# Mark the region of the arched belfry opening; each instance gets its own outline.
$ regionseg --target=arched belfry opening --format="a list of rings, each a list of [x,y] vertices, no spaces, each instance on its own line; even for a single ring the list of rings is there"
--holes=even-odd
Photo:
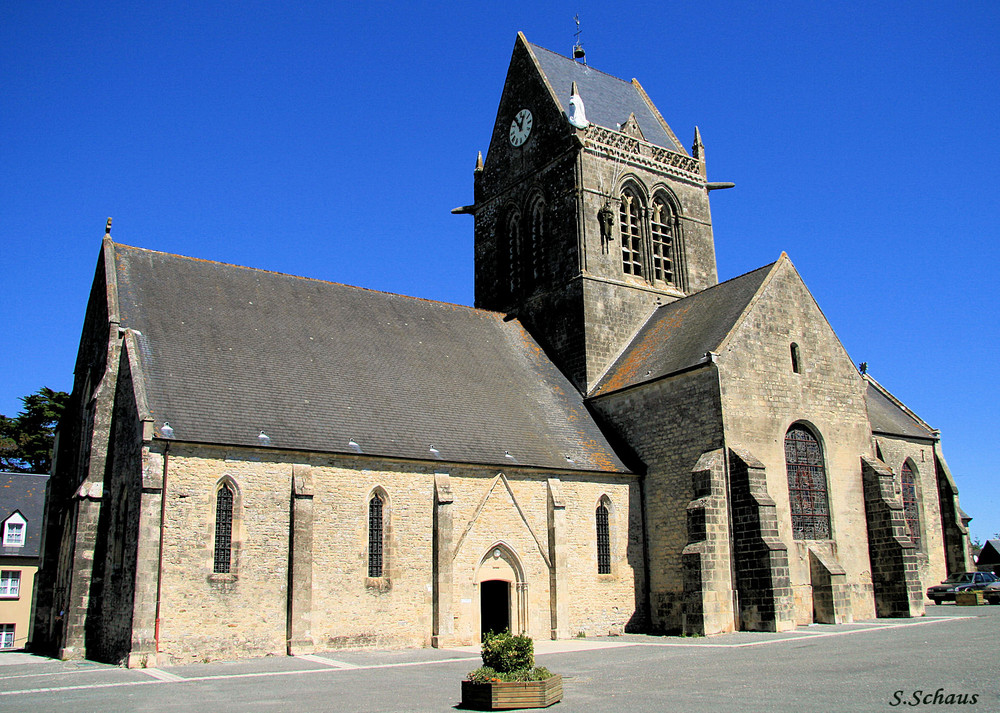
[[[524,577],[524,571],[519,558],[510,547],[503,543],[498,542],[488,549],[480,561],[475,580],[478,597],[479,623],[478,631],[481,641],[487,632],[499,632],[508,630],[514,634],[526,633],[528,627],[527,596],[527,583]]]

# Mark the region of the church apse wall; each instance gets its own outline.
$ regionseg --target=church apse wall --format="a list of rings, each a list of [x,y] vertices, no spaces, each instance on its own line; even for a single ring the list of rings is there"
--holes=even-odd
[[[870,429],[865,406],[864,383],[789,261],[782,259],[718,356],[726,444],[746,450],[766,467],[767,494],[775,501],[779,536],[787,547],[796,624],[812,623],[814,614],[812,570],[815,565],[832,571],[835,583],[839,578],[850,591],[850,608],[836,614],[841,618],[874,618],[860,457],[871,453]],[[818,491],[801,492],[801,500],[816,500],[816,510],[829,510],[824,522],[816,515],[816,526],[793,527],[786,456],[786,434],[796,424],[804,429],[795,433],[814,436],[823,465],[828,504],[820,502]],[[812,522],[808,513],[801,519]]]

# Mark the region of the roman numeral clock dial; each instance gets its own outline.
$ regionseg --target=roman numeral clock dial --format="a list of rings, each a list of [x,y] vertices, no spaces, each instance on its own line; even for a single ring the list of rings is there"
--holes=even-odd
[[[518,147],[524,144],[529,137],[532,127],[533,118],[530,110],[525,108],[518,112],[511,123],[509,135],[509,140],[512,146]]]

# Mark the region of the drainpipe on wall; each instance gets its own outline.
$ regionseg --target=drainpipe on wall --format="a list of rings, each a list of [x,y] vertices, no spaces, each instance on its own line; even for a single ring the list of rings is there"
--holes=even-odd
[[[165,528],[165,516],[167,496],[167,480],[169,457],[169,443],[166,442],[163,455],[163,469],[161,487],[160,525],[158,555],[155,613],[155,653],[159,655],[160,633],[160,616],[163,552]]]

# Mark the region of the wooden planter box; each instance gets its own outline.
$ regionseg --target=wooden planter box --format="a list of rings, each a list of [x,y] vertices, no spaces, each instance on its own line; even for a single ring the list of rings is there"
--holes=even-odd
[[[978,590],[973,591],[956,592],[956,605],[963,606],[975,606],[984,604],[983,592]]]
[[[560,674],[556,674],[542,681],[522,682],[509,682],[475,683],[467,680],[462,682],[462,706],[485,710],[496,710],[547,707],[561,700],[562,694],[562,678]]]

